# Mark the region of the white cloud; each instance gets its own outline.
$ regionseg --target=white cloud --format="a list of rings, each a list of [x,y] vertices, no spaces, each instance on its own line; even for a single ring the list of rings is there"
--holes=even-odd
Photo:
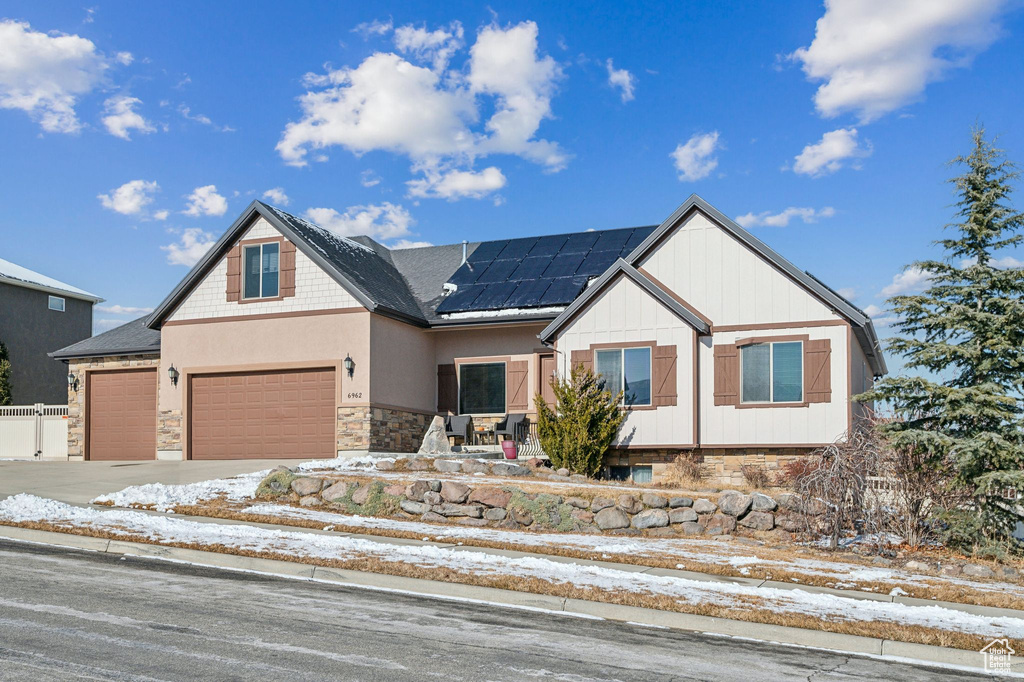
[[[404,207],[387,202],[377,205],[350,206],[343,214],[332,208],[310,208],[304,213],[305,218],[341,236],[366,235],[378,240],[386,240],[400,238],[409,234],[409,228],[415,223],[410,214]]]
[[[101,333],[125,324],[125,320],[121,319],[95,319],[93,323],[93,333],[96,334]]]
[[[126,66],[130,65],[134,61],[134,57],[132,53],[126,51],[122,51],[115,54],[115,60],[120,64]]]
[[[134,107],[142,103],[138,98],[127,96],[115,96],[106,100],[104,110],[105,115],[101,120],[110,134],[125,140],[131,140],[129,131],[133,129],[145,134],[154,132],[155,128],[141,115],[134,111]]]
[[[179,240],[175,243],[159,247],[167,253],[167,262],[172,265],[182,265],[191,267],[209,251],[216,241],[216,237],[212,233],[206,232],[199,228],[187,228],[181,232]]]
[[[166,220],[169,216],[169,211],[165,209],[159,210],[153,213],[153,217],[155,220],[162,221]]]
[[[227,211],[227,201],[225,197],[217,193],[215,184],[195,188],[187,198],[188,204],[183,213],[190,216],[221,216]]]
[[[464,30],[460,22],[454,20],[447,29],[440,28],[433,31],[408,25],[397,28],[394,34],[395,46],[399,51],[409,54],[422,61],[429,61],[434,71],[443,72],[447,67],[452,57],[463,45]]]
[[[289,198],[282,187],[276,187],[268,190],[263,193],[262,197],[281,206],[288,206],[290,202]]]
[[[432,242],[426,241],[412,241],[405,239],[400,239],[389,245],[389,249],[402,249],[419,248],[433,246]]]
[[[77,98],[91,91],[102,81],[104,72],[109,66],[92,41],[79,36],[58,33],[48,34],[32,30],[28,23],[0,19],[0,108],[23,110],[47,132],[77,133],[82,127],[75,110]]]
[[[106,313],[125,315],[138,315],[147,314],[153,311],[153,308],[149,307],[137,307],[117,305],[110,305],[106,306],[102,305],[97,305],[96,310]]]
[[[634,99],[634,90],[636,79],[627,69],[615,69],[613,65],[613,61],[610,57],[606,62],[606,66],[608,74],[608,83],[611,87],[619,89],[623,104]]]
[[[856,290],[852,287],[845,287],[837,290],[837,293],[845,299],[849,301],[853,301],[857,296]]]
[[[361,172],[360,177],[360,184],[364,187],[372,187],[377,185],[381,182],[381,178],[371,169],[368,169]]]
[[[877,316],[884,312],[884,310],[878,306],[874,304],[870,304],[863,309],[863,312],[872,318]]]
[[[930,278],[929,274],[917,267],[910,267],[892,277],[892,282],[881,290],[880,295],[886,297],[910,293],[920,290],[928,283]]]
[[[539,56],[536,23],[525,22],[506,28],[490,25],[480,30],[463,65],[446,67],[461,28],[456,23],[434,32],[408,27],[399,28],[397,42],[408,54],[408,59],[393,53],[376,52],[354,68],[346,67],[306,76],[307,92],[299,98],[303,118],[287,125],[275,149],[289,165],[305,166],[310,156],[327,158],[320,151],[337,145],[356,155],[379,149],[407,156],[416,172],[428,168],[469,169],[474,159],[492,154],[509,154],[530,160],[553,172],[562,169],[569,157],[555,142],[535,138],[542,120],[552,117],[551,100],[562,70],[550,56]]]
[[[868,122],[921,96],[927,84],[940,78],[952,68],[966,66],[974,55],[992,43],[1001,34],[996,17],[1006,2],[1002,0],[826,0],[825,14],[817,21],[815,37],[810,46],[796,50],[790,57],[799,62],[810,81],[823,81],[813,99],[821,116],[832,117],[846,111],[855,111],[863,122]]]
[[[190,106],[180,105],[178,110],[185,119],[211,127],[222,132],[235,132],[235,129],[226,125],[222,126],[213,122],[209,117],[203,114],[192,114]]]
[[[1024,261],[1011,256],[1006,256],[1001,258],[994,258],[990,260],[990,265],[997,269],[1007,269],[1024,268]],[[973,257],[961,261],[959,266],[963,269],[970,267],[977,263],[977,259]]]
[[[128,182],[106,194],[97,195],[103,207],[124,215],[141,215],[145,207],[153,201],[153,195],[159,188],[157,181],[147,181],[139,179]]]
[[[718,159],[713,154],[720,148],[718,130],[705,134],[695,134],[684,144],[680,144],[670,155],[673,159],[681,181],[695,181],[708,176],[718,166]]]
[[[818,143],[805,146],[801,153],[795,157],[792,169],[795,173],[817,177],[833,173],[842,168],[847,159],[858,159],[870,155],[872,151],[870,143],[860,146],[858,139],[858,132],[856,128],[839,129],[825,133]]]
[[[385,22],[376,19],[370,22],[364,22],[359,24],[352,29],[352,32],[361,34],[365,40],[373,36],[378,36],[383,35],[391,31],[393,27],[393,23],[390,18]]]
[[[900,320],[898,316],[888,314],[890,311],[885,310],[876,305],[872,304],[865,307],[863,311],[871,318],[873,323],[876,327],[883,328],[888,327]]]
[[[792,219],[798,218],[806,224],[815,223],[820,219],[834,216],[835,210],[831,207],[826,207],[817,210],[809,207],[789,207],[778,213],[772,214],[769,210],[756,214],[752,212],[736,218],[736,222],[745,228],[758,226],[779,227],[786,227]]]
[[[425,169],[425,179],[418,179],[407,182],[410,197],[443,198],[453,201],[463,198],[481,198],[505,186],[507,179],[499,168],[491,166],[479,172],[451,170],[445,171],[435,168]]]

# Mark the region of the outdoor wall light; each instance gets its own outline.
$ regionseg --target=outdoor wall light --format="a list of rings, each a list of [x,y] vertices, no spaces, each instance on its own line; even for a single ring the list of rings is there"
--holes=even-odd
[[[69,369],[69,372],[67,376],[68,386],[70,390],[77,392],[78,386],[78,379],[73,371]]]
[[[168,370],[168,375],[173,386],[177,386],[178,381],[180,374],[178,370],[172,364]]]
[[[353,377],[354,373],[355,364],[351,357],[347,354],[343,362],[344,369],[346,370],[350,378]]]

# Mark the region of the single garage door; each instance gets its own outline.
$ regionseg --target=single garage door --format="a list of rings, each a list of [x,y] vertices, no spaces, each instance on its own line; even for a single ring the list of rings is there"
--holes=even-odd
[[[312,369],[263,372],[195,375],[190,378],[190,420],[189,425],[190,455],[191,459],[323,458],[336,457],[335,373],[333,369]]]
[[[157,373],[155,369],[139,370],[98,371],[89,373],[87,379],[87,459],[97,461],[130,460],[152,460],[156,457],[157,423]]]

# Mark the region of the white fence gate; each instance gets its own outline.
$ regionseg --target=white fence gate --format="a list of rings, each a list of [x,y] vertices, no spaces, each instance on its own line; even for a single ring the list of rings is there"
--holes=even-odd
[[[68,459],[68,407],[64,405],[46,405],[40,404],[24,406],[0,406],[0,458],[29,459]]]

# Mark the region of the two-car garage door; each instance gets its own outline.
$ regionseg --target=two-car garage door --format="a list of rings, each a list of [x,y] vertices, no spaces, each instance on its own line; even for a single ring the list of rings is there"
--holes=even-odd
[[[195,375],[190,378],[189,453],[190,459],[317,458],[330,458],[336,455],[335,371],[331,368]]]

